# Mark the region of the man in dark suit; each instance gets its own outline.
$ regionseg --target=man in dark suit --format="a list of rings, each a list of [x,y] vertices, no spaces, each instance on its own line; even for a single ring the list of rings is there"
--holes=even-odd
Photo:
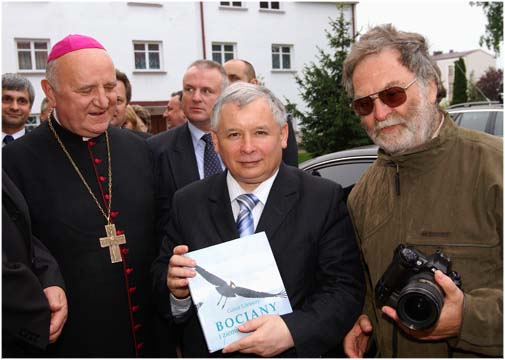
[[[4,171],[2,177],[2,329],[2,357],[29,357],[42,355],[47,345],[57,340],[61,333],[67,317],[67,302],[64,290],[64,282],[57,263],[44,245],[36,238],[32,234],[28,207],[23,196]]]
[[[183,333],[182,355],[190,357],[205,357],[209,355],[199,322],[188,289],[188,277],[195,277],[195,261],[182,255],[189,252],[231,240],[243,235],[241,197],[246,196],[253,198],[256,205],[249,209],[249,228],[253,233],[265,230],[294,312],[284,315],[266,315],[249,321],[238,327],[239,331],[253,334],[225,347],[211,356],[254,354],[262,356],[317,357],[330,353],[341,341],[356,319],[362,307],[363,291],[362,269],[352,227],[344,204],[342,188],[337,184],[308,174],[282,163],[282,150],[287,144],[287,126],[284,106],[267,88],[239,82],[227,88],[216,102],[212,117],[212,135],[215,146],[228,170],[189,185],[175,193],[170,221],[162,245],[160,255],[152,266],[159,304],[166,304],[166,313],[182,325]]]
[[[174,192],[190,183],[205,178],[204,160],[206,151],[211,151],[214,157],[218,157],[215,153],[212,146],[208,146],[202,136],[210,133],[210,116],[216,99],[228,84],[227,76],[223,68],[219,63],[208,60],[197,60],[189,66],[183,78],[183,87],[182,108],[187,118],[188,122],[176,128],[149,138],[148,142],[154,155],[155,167],[155,172],[157,179],[157,204],[158,234],[160,235],[169,218],[170,207]],[[224,166],[218,158],[219,166],[223,171]]]

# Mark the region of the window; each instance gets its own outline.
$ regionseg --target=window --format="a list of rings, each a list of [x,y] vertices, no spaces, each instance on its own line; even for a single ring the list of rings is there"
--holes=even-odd
[[[277,70],[291,70],[292,66],[291,62],[292,46],[288,45],[272,45],[272,69]]]
[[[36,40],[24,39],[22,40],[16,40],[18,59],[18,66],[19,70],[26,70],[30,71],[45,70],[48,53],[48,40]]]
[[[212,46],[212,57],[213,61],[215,61],[221,64],[223,64],[227,61],[232,59],[235,58],[235,44],[225,43],[213,43]]]
[[[260,2],[260,9],[266,9],[275,10],[279,10],[280,8],[280,2]]]
[[[161,70],[161,42],[133,42],[134,52],[135,70]]]
[[[231,7],[236,7],[241,8],[242,6],[242,2],[220,2],[220,6]]]
[[[32,131],[34,129],[40,125],[40,120],[39,116],[30,115],[26,121],[26,125],[25,126],[26,132]]]

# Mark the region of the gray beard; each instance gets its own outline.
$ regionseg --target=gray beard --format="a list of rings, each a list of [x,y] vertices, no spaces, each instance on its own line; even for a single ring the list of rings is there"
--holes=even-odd
[[[394,111],[385,121],[375,121],[374,127],[365,129],[368,135],[376,145],[383,149],[386,153],[393,154],[401,153],[417,147],[429,141],[433,136],[439,124],[438,117],[439,112],[437,104],[429,104],[426,98],[422,96],[422,100],[417,106],[413,106],[408,112],[409,120],[397,115]],[[401,128],[390,134],[382,133],[380,130],[385,127],[400,124]]]

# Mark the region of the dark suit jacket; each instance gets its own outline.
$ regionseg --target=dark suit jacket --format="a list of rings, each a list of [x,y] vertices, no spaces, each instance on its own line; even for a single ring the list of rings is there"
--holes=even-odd
[[[282,164],[272,187],[265,207],[255,232],[265,231],[269,241],[294,312],[283,316],[294,340],[295,349],[285,352],[285,356],[315,357],[320,356],[337,346],[354,323],[362,309],[363,289],[362,269],[353,230],[343,199],[342,187],[330,181],[312,176],[292,167]],[[167,307],[163,310],[169,313],[169,292],[166,285],[167,266],[174,246],[186,243],[191,251],[228,241],[239,237],[232,211],[224,172],[187,186],[176,193],[173,202],[173,211],[161,249],[160,256],[153,265],[153,274],[159,302]],[[209,356],[198,319],[192,307],[183,328],[183,356],[205,357]],[[219,351],[212,356],[223,356]]]
[[[30,219],[27,205],[22,195],[4,171],[2,177],[2,300],[2,356],[7,357],[27,357],[36,355],[47,346],[49,338],[50,312],[48,302],[42,288],[55,285],[64,287],[63,280],[56,262],[47,249],[38,239],[32,236]]]

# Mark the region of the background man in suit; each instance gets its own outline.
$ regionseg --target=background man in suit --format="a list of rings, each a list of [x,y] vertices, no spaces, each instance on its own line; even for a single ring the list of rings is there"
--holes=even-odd
[[[222,352],[238,356],[237,352],[265,356],[316,357],[326,354],[338,344],[356,319],[361,309],[363,294],[362,270],[352,228],[343,199],[343,192],[340,186],[327,180],[312,176],[282,163],[282,149],[286,147],[287,133],[286,115],[282,103],[266,88],[240,82],[226,89],[215,105],[212,117],[212,135],[216,148],[229,170],[189,185],[174,195],[172,216],[162,246],[160,256],[152,266],[160,302],[171,305],[165,308],[183,327],[183,356],[206,357],[208,352],[194,307],[189,297],[188,278],[195,276],[195,261],[182,255],[188,252],[237,238],[239,234],[235,221],[239,213],[239,198],[243,193],[256,198],[257,203],[252,210],[252,222],[257,233],[265,230],[294,312],[281,316],[269,315],[254,319],[238,327],[241,332],[253,333],[249,336],[225,347]]]
[[[221,171],[225,168],[215,152],[209,135],[210,131],[210,120],[212,109],[217,98],[226,87],[228,83],[225,71],[219,63],[208,60],[197,60],[189,66],[183,78],[183,89],[182,108],[189,122],[172,130],[161,133],[149,138],[148,142],[154,154],[155,168],[155,174],[157,178],[157,188],[158,230],[160,235],[169,218],[170,208],[175,191],[192,182],[202,179],[214,171],[205,173],[205,163],[212,164],[213,159],[216,166],[207,166],[215,171]]]
[[[117,81],[115,90],[117,95],[114,115],[110,122],[113,126],[122,127],[126,119],[126,109],[131,100],[132,93],[132,89],[131,84],[126,74],[117,69],[116,70],[116,77]]]
[[[187,122],[187,118],[182,109],[182,91],[178,91],[171,94],[171,97],[163,114],[163,118],[166,120],[167,130],[169,130],[181,125]]]
[[[46,247],[32,234],[28,206],[24,198],[7,174],[3,171],[2,178],[2,294],[2,357],[29,357],[42,355],[47,345],[56,341],[59,337],[67,318],[68,309],[66,296],[64,290],[64,282],[57,263]]]
[[[35,95],[33,87],[29,80],[19,75],[10,73],[6,73],[2,77],[2,146],[7,144],[25,135],[26,131],[25,126],[31,110],[34,101]]]
[[[259,84],[254,67],[250,62],[240,59],[231,59],[224,64],[223,66],[227,74],[229,82],[232,83],[239,81],[247,82],[253,84]],[[298,148],[296,138],[291,119],[291,115],[288,114],[287,122],[289,131],[288,134],[287,147],[283,151],[282,161],[288,165],[298,167]]]

